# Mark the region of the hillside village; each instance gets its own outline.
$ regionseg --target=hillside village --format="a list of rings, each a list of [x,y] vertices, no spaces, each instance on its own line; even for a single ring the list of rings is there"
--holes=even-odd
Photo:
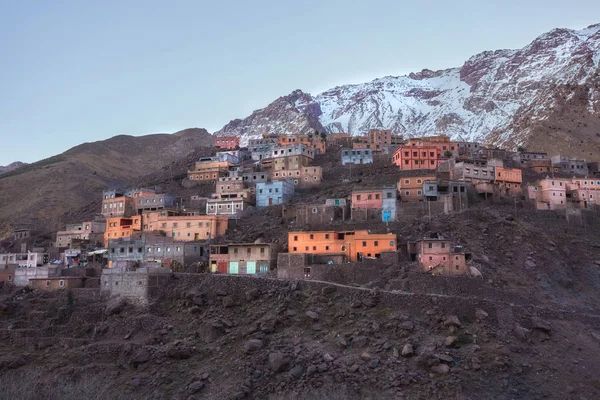
[[[511,151],[438,136],[406,139],[388,130],[371,130],[367,135],[331,134],[264,135],[241,147],[237,136],[215,136],[213,146],[135,188],[105,187],[83,221],[67,224],[49,240],[41,226],[15,227],[12,239],[1,242],[0,274],[0,398],[32,398],[257,399],[533,398],[596,398],[598,381],[594,374],[600,337],[598,288],[600,284],[599,200],[600,180],[598,162],[522,149]]]
[[[242,148],[237,136],[216,136],[212,156],[199,158],[189,169],[180,186],[199,193],[186,197],[149,188],[107,188],[102,194],[101,208],[93,219],[66,225],[64,230],[57,232],[53,246],[39,247],[32,238],[35,227],[14,228],[13,240],[8,245],[10,250],[0,254],[0,283],[49,290],[73,288],[95,288],[109,294],[119,293],[140,302],[148,302],[148,292],[129,287],[131,280],[141,280],[146,287],[157,276],[167,276],[172,273],[206,273],[333,281],[346,284],[364,284],[379,278],[386,268],[415,264],[417,271],[433,275],[482,277],[482,273],[471,261],[486,255],[474,254],[462,244],[438,232],[430,232],[422,237],[406,237],[397,233],[395,226],[421,220],[432,221],[446,215],[458,215],[473,207],[512,207],[539,213],[555,213],[573,221],[581,221],[597,214],[600,203],[600,174],[597,161],[575,159],[563,154],[552,155],[520,148],[516,151],[485,147],[481,143],[454,141],[443,135],[406,139],[388,130],[374,129],[359,137],[342,133],[265,135]],[[238,234],[249,220],[276,226],[264,232]]]

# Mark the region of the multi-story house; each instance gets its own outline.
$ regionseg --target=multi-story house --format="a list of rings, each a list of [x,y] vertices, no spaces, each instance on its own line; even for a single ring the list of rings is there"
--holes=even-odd
[[[278,135],[278,144],[281,146],[287,146],[297,144],[302,144],[315,150],[315,154],[325,154],[326,150],[326,143],[325,138],[318,134],[297,134],[287,135]]]
[[[341,161],[342,165],[353,164],[359,164],[357,165],[366,164],[373,164],[373,154],[371,149],[353,149],[343,148],[341,151]]]
[[[401,136],[393,134],[391,130],[385,129],[371,129],[367,134],[367,138],[368,148],[375,152],[384,152],[386,153],[398,146],[403,144],[403,140]]]
[[[263,136],[262,138],[256,139],[250,139],[249,142],[248,149],[251,154],[251,159],[255,161],[260,161],[266,158],[270,158],[272,153],[273,149],[279,145],[279,139],[275,136]]]
[[[583,176],[588,176],[589,172],[587,162],[584,160],[573,159],[566,156],[561,155],[551,156],[551,160],[553,167],[557,168],[559,172],[567,174]]]
[[[294,156],[305,156],[313,160],[315,155],[315,150],[312,148],[303,144],[292,144],[294,145],[281,146],[277,146],[272,149],[270,158],[274,158]]]
[[[209,260],[210,271],[214,273],[222,273],[248,275],[254,275],[265,274],[275,268],[277,253],[273,245],[264,243],[228,243],[230,244],[210,245],[210,262]]]
[[[275,205],[283,204],[289,201],[294,194],[294,182],[288,179],[284,180],[276,180],[269,182],[260,182],[256,184],[256,207],[265,207]]]
[[[194,164],[194,169],[188,171],[188,179],[195,181],[217,181],[219,177],[227,176],[230,168],[234,165],[228,161],[221,161],[214,157],[207,157],[201,159]]]
[[[247,189],[242,190],[237,192],[232,191],[219,193],[212,198],[207,200],[206,207],[206,215],[223,215],[231,217],[239,217],[250,205],[254,204],[254,194]]]
[[[106,222],[106,226],[104,234],[104,245],[107,246],[110,240],[112,240],[131,237],[135,232],[140,232],[142,229],[142,216],[137,215],[135,216],[126,218],[124,217],[117,217],[107,218]]]
[[[163,193],[149,193],[142,196],[136,197],[135,196],[134,201],[135,207],[138,213],[149,211],[154,211],[161,210],[167,208],[172,208],[176,206],[176,200],[175,196],[169,194]]]
[[[122,192],[115,190],[103,190],[103,196],[101,213],[105,218],[118,217],[128,217],[135,214],[136,210],[135,209],[134,198],[127,196]]]
[[[383,222],[387,222],[396,220],[397,210],[397,192],[395,187],[385,187],[374,189],[363,189],[353,190],[351,194],[351,220],[368,220],[370,210],[378,214]]]
[[[309,187],[319,185],[322,180],[322,167],[318,166],[306,166],[298,169],[282,170],[274,171],[271,176],[273,181],[282,180],[290,180],[299,187]]]
[[[180,241],[187,241],[210,240],[224,235],[228,227],[228,220],[227,216],[215,215],[158,215],[144,223],[147,227],[147,231],[163,232],[168,236]]]
[[[58,248],[63,248],[70,247],[73,239],[90,241],[90,243],[95,244],[102,243],[106,226],[105,221],[96,220],[98,221],[88,221],[75,224],[67,224],[65,231],[57,231],[55,245]]]
[[[202,242],[177,241],[170,237],[166,237],[158,235],[149,235],[143,234],[134,238],[113,240],[109,243],[107,254],[109,268],[115,268],[135,262],[142,263],[154,263],[161,267],[173,268],[176,266],[186,266],[193,263],[207,260],[208,251],[206,243]]]
[[[293,231],[288,233],[288,252],[296,254],[337,255],[343,255],[347,260],[352,262],[359,261],[365,258],[379,258],[383,252],[395,252],[397,248],[396,235],[392,233],[381,234],[371,233],[366,230],[360,230],[356,231]]]
[[[515,196],[522,194],[522,170],[518,168],[510,168],[501,166],[494,167],[495,177],[494,181],[497,191],[501,195]]]
[[[402,170],[411,170],[422,169],[435,170],[442,161],[442,154],[437,146],[431,145],[421,145],[419,146],[406,144],[398,147],[392,157],[392,162]]]
[[[401,202],[418,202],[424,200],[423,187],[424,182],[431,180],[435,180],[436,178],[435,172],[431,171],[414,170],[414,171],[409,170],[407,171],[402,171],[401,175],[397,184],[397,187]]]
[[[217,136],[214,140],[214,146],[221,149],[232,150],[239,148],[240,142],[240,138],[237,136]]]
[[[451,241],[440,238],[427,238],[417,242],[418,254],[418,261],[421,268],[425,271],[441,275],[464,275],[470,273],[466,263],[466,256],[464,250],[459,246],[452,246]]]

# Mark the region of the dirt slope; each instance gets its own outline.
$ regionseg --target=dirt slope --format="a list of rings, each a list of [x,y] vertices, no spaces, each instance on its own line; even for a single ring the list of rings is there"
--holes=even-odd
[[[112,186],[125,186],[137,184],[139,179],[195,152],[212,144],[212,137],[205,129],[190,129],[173,134],[158,134],[136,137],[121,135],[102,141],[79,145],[61,154],[26,166],[4,175],[0,176],[0,239],[3,226],[5,233],[8,224],[32,223],[36,226],[50,231],[59,228],[61,224],[68,221],[68,213],[77,211],[98,199],[102,190]]]

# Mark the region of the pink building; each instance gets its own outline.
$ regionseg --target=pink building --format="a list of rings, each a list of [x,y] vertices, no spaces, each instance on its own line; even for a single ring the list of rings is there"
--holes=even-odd
[[[440,275],[463,275],[469,272],[466,262],[466,257],[462,247],[453,246],[449,240],[437,238],[431,238],[422,240],[417,243],[418,257],[418,261],[421,268],[425,271]]]
[[[351,202],[352,208],[360,208],[381,209],[383,206],[383,194],[381,189],[373,189],[369,190],[354,190],[351,195]]]
[[[567,202],[567,191],[572,182],[568,179],[560,178],[548,178],[540,180],[537,185],[528,187],[528,194],[529,198],[535,201],[536,209],[541,210],[549,210],[562,209],[566,208]]]

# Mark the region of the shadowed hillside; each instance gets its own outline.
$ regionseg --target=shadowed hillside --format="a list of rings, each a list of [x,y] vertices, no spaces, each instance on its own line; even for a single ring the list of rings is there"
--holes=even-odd
[[[112,186],[125,186],[137,184],[140,178],[156,171],[203,148],[212,146],[212,137],[206,130],[194,128],[185,130],[172,134],[155,134],[138,137],[121,135],[102,141],[81,144],[59,155],[19,168],[0,177],[0,238],[10,224],[31,223],[42,229],[53,230],[63,223],[66,214],[81,209],[95,200],[104,188]]]

